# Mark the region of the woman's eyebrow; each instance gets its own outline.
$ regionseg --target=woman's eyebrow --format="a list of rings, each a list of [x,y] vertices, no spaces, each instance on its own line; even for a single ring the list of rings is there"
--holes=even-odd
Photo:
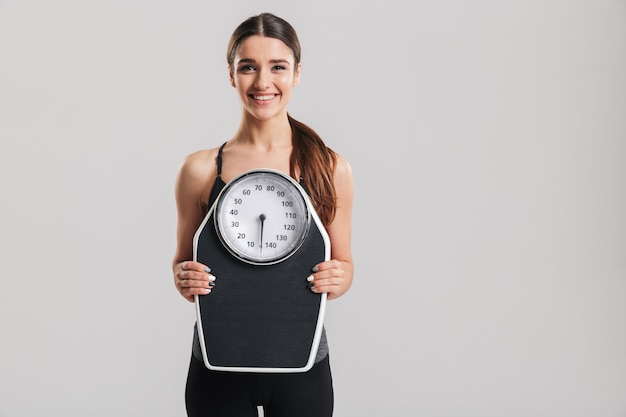
[[[273,64],[278,64],[276,63],[285,64],[290,64],[289,60],[280,58],[276,58],[278,59],[270,59],[269,62]],[[247,63],[256,63],[256,60],[255,60],[251,58],[243,58],[239,60],[238,59],[238,64]]]

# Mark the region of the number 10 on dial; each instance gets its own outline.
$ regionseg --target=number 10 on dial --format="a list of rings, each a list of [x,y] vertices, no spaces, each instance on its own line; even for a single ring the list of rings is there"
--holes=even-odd
[[[299,249],[309,230],[311,216],[305,192],[299,184],[290,177],[278,171],[264,169],[248,171],[229,182],[218,197],[215,216],[215,225],[222,244],[235,256],[249,263],[256,264],[270,264],[277,263],[287,258]]]

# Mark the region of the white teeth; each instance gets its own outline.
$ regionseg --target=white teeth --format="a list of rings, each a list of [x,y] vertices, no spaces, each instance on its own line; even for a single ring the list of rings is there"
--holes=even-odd
[[[271,99],[274,98],[274,95],[266,95],[262,96],[253,96],[253,97],[255,100],[266,101]]]

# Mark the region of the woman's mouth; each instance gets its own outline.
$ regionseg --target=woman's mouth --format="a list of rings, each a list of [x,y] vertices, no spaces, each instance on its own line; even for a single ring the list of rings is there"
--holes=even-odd
[[[258,101],[267,101],[272,99],[276,97],[275,93],[271,95],[252,95],[252,98]]]

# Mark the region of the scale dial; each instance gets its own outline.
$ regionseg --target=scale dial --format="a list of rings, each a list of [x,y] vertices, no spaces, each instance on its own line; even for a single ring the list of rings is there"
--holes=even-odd
[[[278,263],[288,258],[301,246],[309,229],[311,216],[305,191],[296,181],[281,172],[267,169],[259,169],[245,172],[228,183],[218,197],[214,219],[217,233],[223,245],[235,256],[248,263],[261,265]]]

